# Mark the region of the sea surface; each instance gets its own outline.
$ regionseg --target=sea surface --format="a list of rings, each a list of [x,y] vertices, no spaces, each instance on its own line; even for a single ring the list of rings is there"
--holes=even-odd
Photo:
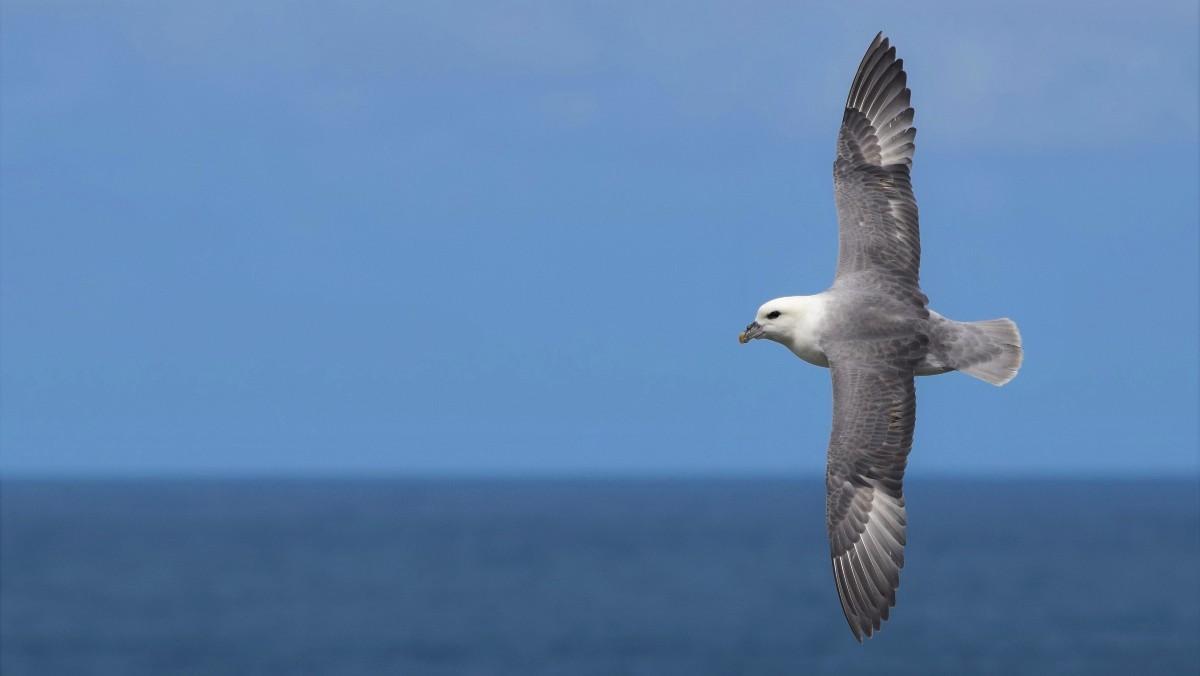
[[[1196,481],[1019,481],[913,480],[908,483],[909,545],[897,606],[881,633],[860,646],[845,625],[831,578],[824,532],[822,478],[775,480],[279,480],[3,481],[0,490],[0,671],[4,676],[241,674],[584,675],[701,676],[711,674],[1195,674],[1200,672],[1200,498]]]

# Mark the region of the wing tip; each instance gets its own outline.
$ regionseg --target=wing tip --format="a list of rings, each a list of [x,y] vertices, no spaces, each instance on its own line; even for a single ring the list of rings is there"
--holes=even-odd
[[[831,560],[839,600],[850,631],[859,644],[863,644],[865,639],[871,639],[881,628],[883,623],[889,619],[891,609],[895,607],[897,583],[884,597],[887,602],[883,606],[869,604],[866,591],[862,587],[853,569],[844,563],[839,571],[839,557],[835,557]]]
[[[872,143],[879,146],[879,158],[868,157],[868,164],[911,168],[915,147],[915,112],[911,102],[911,89],[908,85],[904,59],[898,57],[896,47],[883,32],[879,31],[864,54],[854,75],[844,106],[842,133],[850,133],[864,153]],[[854,122],[847,130],[848,121]]]
[[[885,69],[895,67],[898,72],[897,76],[902,79],[906,78],[903,59],[896,57],[896,46],[880,30],[866,50],[856,70],[846,102],[845,108],[857,108],[862,102],[855,99],[859,97],[868,96],[881,87],[891,84],[894,78],[881,78]]]
[[[837,552],[831,539],[831,566],[840,603],[851,632],[860,644],[874,635],[890,617],[891,609],[895,608],[903,561],[903,527],[872,519],[859,531],[854,546]],[[878,510],[880,516],[887,512],[888,505],[901,505],[895,516],[903,515],[902,497],[896,497],[891,500],[872,500],[872,507],[879,506],[880,510],[870,509],[873,517]],[[880,534],[885,534],[895,542],[880,538]],[[894,516],[889,513],[887,519],[892,520]],[[877,491],[873,497],[882,496]]]
[[[889,40],[882,31],[878,31],[862,57],[852,80],[852,85],[846,99],[844,108],[851,109],[856,108],[855,98],[862,88],[864,79],[873,69],[877,58],[881,52],[886,52],[890,46]]]

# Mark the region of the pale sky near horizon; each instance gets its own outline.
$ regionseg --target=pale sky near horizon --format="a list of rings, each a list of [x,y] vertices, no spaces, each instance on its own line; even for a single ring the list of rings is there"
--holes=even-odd
[[[837,245],[830,171],[842,101],[858,61],[877,29],[888,33],[905,61],[919,128],[914,176],[923,232],[923,285],[937,311],[963,321],[1010,315],[1024,332],[1026,364],[1014,383],[1000,390],[957,373],[921,380],[911,474],[1192,474],[1197,473],[1200,211],[1197,3],[795,3],[486,3],[360,2],[329,9],[299,3],[0,1],[0,470],[7,474],[376,473],[641,474],[821,472],[831,416],[829,376],[766,341],[739,347],[735,335],[770,297],[821,291],[831,280]]]

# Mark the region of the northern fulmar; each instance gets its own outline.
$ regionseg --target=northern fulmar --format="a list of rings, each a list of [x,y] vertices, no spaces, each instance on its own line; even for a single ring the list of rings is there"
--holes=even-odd
[[[904,556],[906,517],[902,480],[913,437],[915,418],[914,377],[960,371],[1000,387],[1015,378],[1022,361],[1021,339],[1016,324],[1008,319],[958,323],[931,310],[919,284],[920,245],[917,208],[910,177],[916,130],[904,65],[881,32],[872,41],[856,72],[846,102],[832,169],[839,226],[839,251],[833,285],[817,295],[781,297],[764,303],[738,340],[743,343],[762,338],[781,343],[804,361],[830,369],[833,389],[832,430],[827,452],[826,517],[834,580],[844,614],[857,641],[873,635],[894,605]]]

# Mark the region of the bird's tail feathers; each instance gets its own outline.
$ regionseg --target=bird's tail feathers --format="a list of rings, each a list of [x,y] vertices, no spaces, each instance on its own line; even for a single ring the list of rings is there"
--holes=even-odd
[[[957,370],[997,386],[1005,385],[1016,376],[1022,364],[1023,358],[1022,340],[1017,325],[1010,319],[1003,318],[982,321],[958,323],[966,333],[972,336],[972,342],[977,344],[977,349],[957,356],[954,366]]]

